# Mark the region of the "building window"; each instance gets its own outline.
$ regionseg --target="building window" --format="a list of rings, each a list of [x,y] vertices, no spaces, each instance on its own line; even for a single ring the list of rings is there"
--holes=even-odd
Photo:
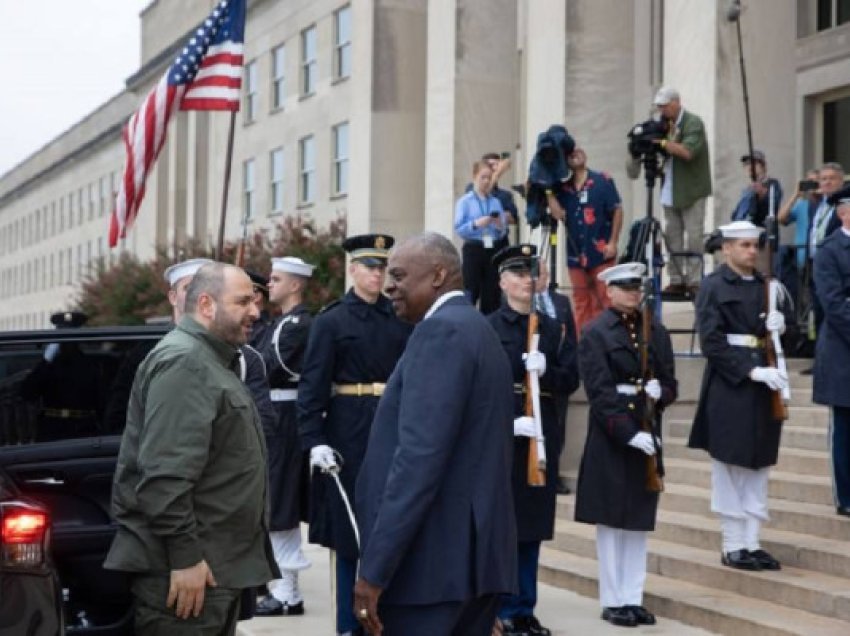
[[[300,184],[299,200],[301,204],[306,204],[313,203],[315,199],[315,140],[313,136],[309,136],[299,140],[299,162]]]
[[[84,220],[84,205],[83,203],[84,199],[83,192],[83,188],[80,188],[77,192],[77,201],[78,221],[78,225],[82,225]]]
[[[272,109],[278,109],[283,107],[285,98],[285,47],[281,45],[272,50]]]
[[[346,121],[333,127],[332,131],[333,153],[333,177],[332,181],[334,194],[346,194],[348,190],[349,148],[349,124]]]
[[[823,107],[823,129],[822,133],[823,149],[823,161],[828,162],[838,162],[847,169],[850,165],[850,118],[850,94],[840,99],[824,102]]]
[[[107,197],[107,178],[102,176],[99,180],[99,204],[98,216],[102,216],[105,214]]]
[[[243,167],[243,218],[246,223],[250,221],[254,218],[255,174],[255,163],[253,159],[249,159],[244,162]]]
[[[283,209],[284,183],[284,157],[282,148],[274,149],[270,154],[270,173],[271,177],[270,198],[270,213],[275,214],[282,213]]]
[[[341,79],[351,76],[351,5],[342,8],[334,13],[334,79]]]
[[[257,65],[256,61],[248,63],[245,67],[245,87],[244,110],[244,118],[245,123],[253,122],[256,118],[258,94],[258,86]]]
[[[89,183],[87,187],[88,193],[88,210],[89,208],[88,219],[93,221],[95,208],[94,205],[94,183]]]
[[[307,96],[312,94],[316,91],[317,71],[317,63],[316,59],[317,51],[317,31],[315,25],[301,32],[302,80],[302,96]]]
[[[816,16],[817,22],[817,31],[823,31],[850,22],[850,0],[817,0]]]

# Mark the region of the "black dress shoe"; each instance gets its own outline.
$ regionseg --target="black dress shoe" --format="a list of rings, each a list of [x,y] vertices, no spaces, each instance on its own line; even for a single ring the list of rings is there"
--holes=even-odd
[[[563,476],[559,476],[557,481],[556,490],[557,494],[561,494],[566,495],[570,494],[572,491],[568,485],[566,480]]]
[[[511,619],[506,618],[500,620],[502,628],[502,636],[530,636],[528,632],[524,629],[519,617]]]
[[[760,564],[757,559],[752,556],[749,551],[744,549],[722,553],[721,560],[722,564],[726,566],[738,569],[747,570],[758,571],[762,569]]]
[[[607,621],[614,625],[629,627],[636,627],[638,623],[634,614],[625,607],[605,607],[602,612],[602,619]]]
[[[625,606],[625,608],[631,612],[639,625],[652,625],[656,624],[656,616],[641,606],[633,605]]]
[[[255,616],[279,616],[304,615],[304,606],[303,601],[296,604],[283,603],[270,595],[259,602],[256,607]]]
[[[779,561],[763,549],[758,549],[760,550],[751,551],[750,556],[757,561],[762,570],[781,570],[781,565]]]
[[[836,509],[837,514],[842,516],[846,516],[850,517],[850,507],[842,506],[838,506]]]
[[[800,371],[800,375],[806,376],[810,376],[813,375],[813,367],[809,367]]]
[[[523,617],[523,626],[528,634],[531,636],[551,636],[551,630],[541,625],[539,621],[535,616],[531,615],[532,616]]]

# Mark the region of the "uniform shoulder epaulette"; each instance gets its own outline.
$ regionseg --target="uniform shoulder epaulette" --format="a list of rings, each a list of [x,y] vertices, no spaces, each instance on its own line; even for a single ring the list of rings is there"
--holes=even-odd
[[[341,304],[341,298],[333,301],[322,307],[318,313],[323,314],[337,306]]]

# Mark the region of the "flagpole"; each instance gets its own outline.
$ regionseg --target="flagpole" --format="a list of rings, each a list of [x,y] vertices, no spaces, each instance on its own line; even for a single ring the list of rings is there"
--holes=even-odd
[[[224,240],[226,216],[227,202],[231,172],[235,124],[237,111],[231,111],[228,139],[225,162],[224,180],[218,236],[216,252],[216,260],[223,261],[223,254]]]

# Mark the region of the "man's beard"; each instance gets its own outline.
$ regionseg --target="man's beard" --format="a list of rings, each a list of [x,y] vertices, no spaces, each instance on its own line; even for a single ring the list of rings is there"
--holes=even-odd
[[[219,310],[214,316],[211,327],[211,331],[222,340],[236,347],[243,345],[248,341],[244,333],[241,321],[235,321],[230,318],[223,312]]]

